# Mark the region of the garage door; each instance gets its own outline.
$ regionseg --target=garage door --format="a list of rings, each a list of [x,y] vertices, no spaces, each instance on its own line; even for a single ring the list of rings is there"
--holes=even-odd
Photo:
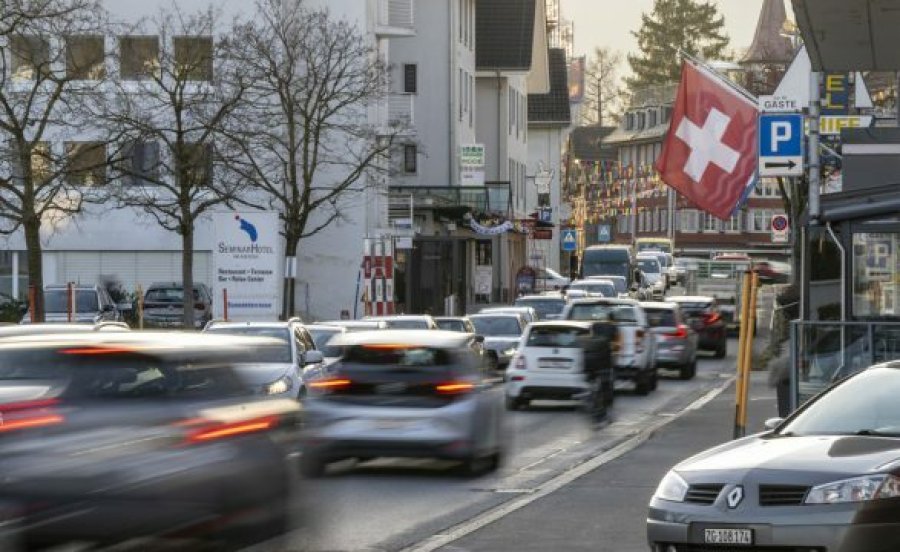
[[[181,281],[181,252],[102,252],[78,251],[76,252],[56,252],[57,266],[56,283],[75,282],[89,284],[97,283],[102,278],[111,278],[121,282],[127,290],[134,290],[139,283],[144,289],[156,281]],[[210,285],[212,276],[211,253],[207,251],[197,251],[194,255],[193,275],[195,280]]]

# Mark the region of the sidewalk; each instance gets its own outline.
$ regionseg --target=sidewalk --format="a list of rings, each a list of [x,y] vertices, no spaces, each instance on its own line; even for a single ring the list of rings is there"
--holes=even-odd
[[[647,505],[659,481],[670,467],[693,454],[732,438],[734,413],[734,385],[699,409],[689,412],[662,428],[649,440],[633,450],[553,493],[444,547],[443,551],[528,551],[543,552],[551,550],[606,552],[647,552],[645,525]],[[762,430],[764,420],[776,415],[774,390],[766,385],[766,373],[752,373],[747,432]]]

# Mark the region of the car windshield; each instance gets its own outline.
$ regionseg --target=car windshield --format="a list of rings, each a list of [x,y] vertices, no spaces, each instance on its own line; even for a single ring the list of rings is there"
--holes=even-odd
[[[340,356],[341,352],[340,347],[332,346],[328,345],[329,340],[336,335],[342,333],[340,329],[326,329],[318,328],[314,329],[308,328],[317,349],[326,357],[335,357]]]
[[[688,315],[699,315],[706,314],[710,311],[712,307],[711,303],[705,302],[678,302],[679,306],[683,314]]]
[[[466,332],[466,328],[463,320],[455,319],[445,319],[441,320],[436,320],[436,323],[439,329],[443,330],[459,332]]]
[[[628,277],[629,273],[627,261],[617,262],[605,262],[585,259],[583,269],[583,273],[585,277],[599,275],[612,275]]]
[[[165,288],[153,288],[147,291],[145,298],[145,302],[152,303],[181,303],[183,300],[183,288],[179,287],[169,287]],[[198,290],[195,289],[193,293],[193,300],[198,302],[200,298]]]
[[[99,309],[99,298],[97,292],[93,290],[73,290],[75,312],[89,313],[96,313]],[[49,313],[68,313],[68,291],[64,289],[45,290],[45,311]]]
[[[778,430],[780,435],[874,435],[883,434],[893,436],[900,436],[900,403],[897,399],[900,394],[900,369],[883,367],[866,370],[840,384],[811,404]]]
[[[569,289],[579,290],[583,290],[589,293],[601,294],[605,297],[615,297],[617,293],[615,286],[610,282],[577,282],[579,283],[572,284]]]
[[[605,321],[632,323],[637,321],[635,310],[631,305],[587,304],[574,304],[571,309],[568,316],[569,320],[582,320]]]
[[[471,318],[477,333],[484,336],[520,336],[522,331],[517,318],[510,316],[499,316],[495,317],[481,317]]]
[[[620,278],[616,277],[617,278],[610,278],[609,281],[613,283],[614,286],[617,293],[627,293],[627,284],[624,278]],[[602,280],[602,277],[598,278]]]
[[[675,311],[671,309],[661,308],[645,308],[645,312],[647,317],[648,323],[651,327],[673,327],[677,325]]]
[[[539,314],[543,318],[554,315],[560,315],[566,304],[565,299],[518,299],[515,303],[516,306],[529,307],[534,308]]]
[[[660,265],[658,260],[654,259],[645,259],[638,259],[637,263],[640,269],[645,273],[660,273]]]
[[[241,359],[236,359],[235,362],[246,363],[288,363],[292,361],[290,342],[290,332],[287,328],[252,326],[238,326],[232,327],[227,326],[223,327],[213,327],[207,330],[208,333],[257,337],[261,337],[279,340],[281,345],[270,345],[257,347],[243,355]]]
[[[579,346],[578,338],[589,334],[587,329],[562,326],[557,327],[547,326],[541,327],[532,327],[528,335],[526,346],[535,347],[555,347],[562,348]]]

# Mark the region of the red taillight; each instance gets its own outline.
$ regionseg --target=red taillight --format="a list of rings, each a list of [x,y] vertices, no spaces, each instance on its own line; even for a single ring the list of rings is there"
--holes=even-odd
[[[706,325],[710,325],[720,320],[721,317],[719,313],[713,312],[714,313],[709,313],[705,315],[705,319],[704,321]]]
[[[306,385],[311,389],[322,391],[331,391],[348,387],[352,384],[351,380],[342,378],[330,378],[328,379],[323,379],[311,381]]]
[[[674,331],[670,332],[666,332],[664,335],[668,337],[677,338],[686,338],[688,334],[688,330],[687,326],[683,325],[679,325]]]
[[[42,399],[44,400],[27,401],[0,405],[0,433],[57,425],[65,421],[64,417],[51,408],[59,402],[55,399]]]
[[[190,430],[185,437],[185,444],[195,444],[211,442],[223,439],[237,437],[269,430],[277,426],[280,419],[276,416],[263,417],[227,423],[221,423],[201,421],[191,421],[184,424],[177,424],[186,426],[199,425]]]
[[[474,384],[469,382],[449,382],[451,383],[440,384],[435,387],[435,389],[438,393],[450,395],[463,394],[468,393],[474,390]]]
[[[88,347],[83,347],[63,349],[59,351],[60,354],[71,355],[94,355],[117,354],[124,354],[137,352],[134,347],[118,347],[112,346],[108,347],[96,346],[90,346]]]

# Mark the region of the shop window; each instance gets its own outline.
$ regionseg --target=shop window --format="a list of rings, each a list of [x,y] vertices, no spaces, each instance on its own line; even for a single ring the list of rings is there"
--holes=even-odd
[[[859,317],[872,317],[897,316],[900,312],[900,294],[896,284],[900,281],[900,258],[897,253],[900,245],[900,234],[892,233],[853,233],[853,272],[852,277],[853,315]]]

